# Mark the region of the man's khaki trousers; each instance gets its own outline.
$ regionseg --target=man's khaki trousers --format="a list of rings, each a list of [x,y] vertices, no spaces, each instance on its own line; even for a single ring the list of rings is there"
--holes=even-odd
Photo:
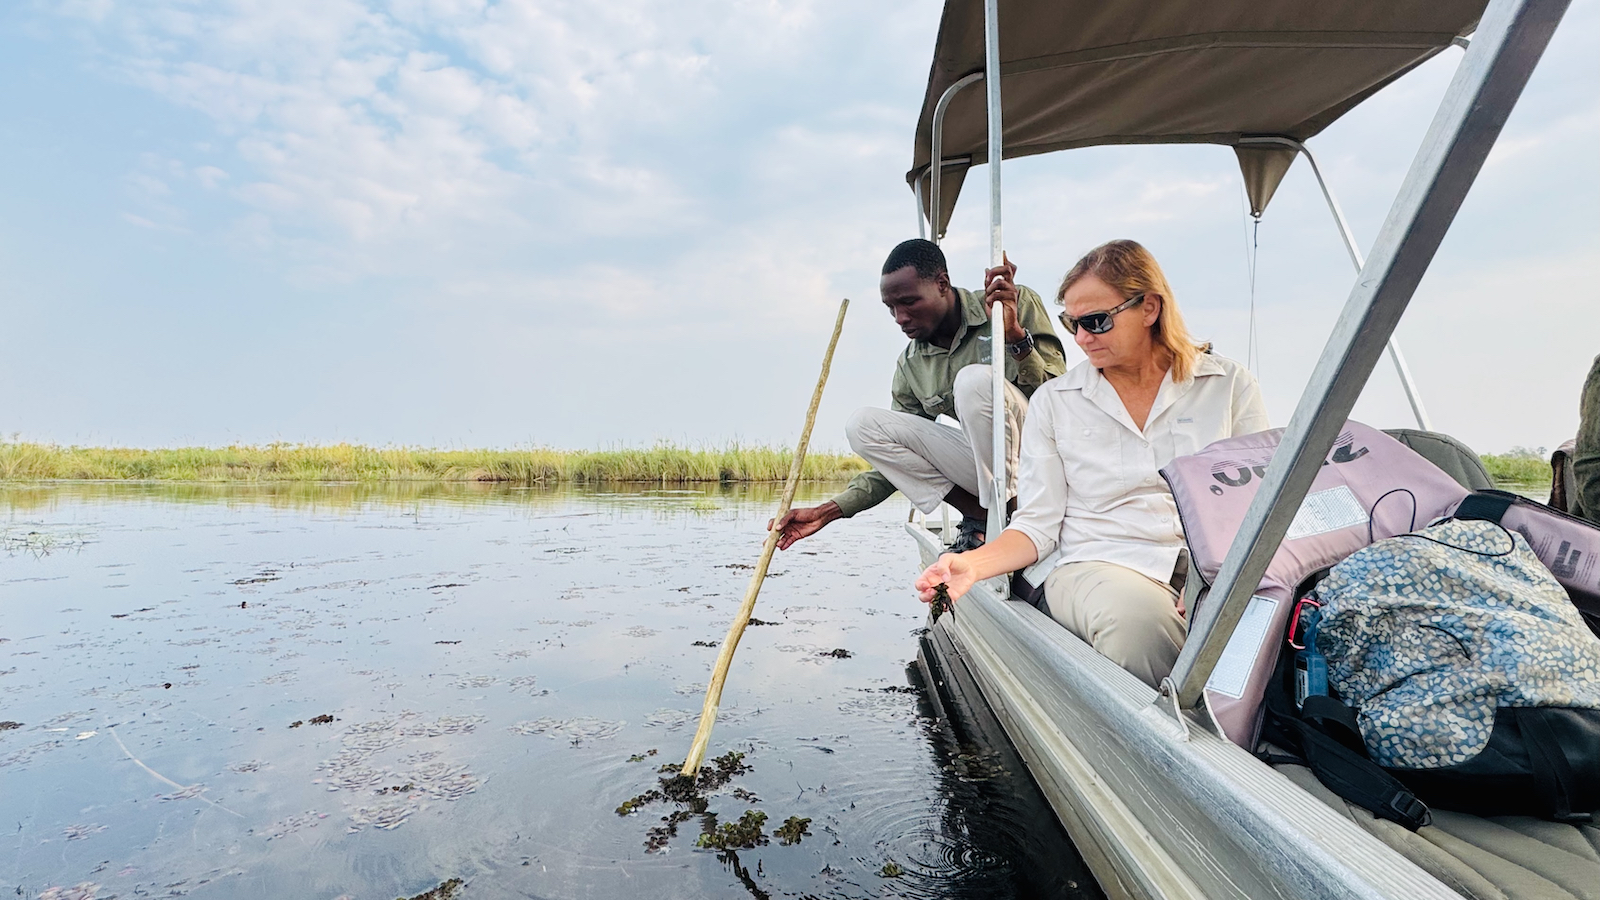
[[[953,428],[913,414],[873,408],[858,409],[846,423],[846,436],[853,450],[883,475],[923,513],[933,512],[956,485],[977,497],[986,509],[992,508],[992,454],[993,428],[991,370],[988,365],[969,365],[957,372],[953,389],[956,412],[961,428]],[[1015,478],[1020,442],[1020,429],[1028,401],[1016,386],[1006,382],[1006,467],[1007,501],[1015,494]]]

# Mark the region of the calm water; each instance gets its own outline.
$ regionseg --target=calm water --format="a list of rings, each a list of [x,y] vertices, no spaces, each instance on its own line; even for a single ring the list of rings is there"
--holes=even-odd
[[[49,900],[122,897],[407,898],[458,877],[463,897],[984,897],[1091,896],[1080,862],[1008,749],[966,744],[960,723],[940,722],[914,673],[923,611],[906,586],[916,562],[898,502],[841,524],[778,557],[750,628],[737,655],[709,755],[740,751],[749,770],[709,796],[708,810],[725,823],[761,810],[768,835],[790,816],[810,818],[809,836],[726,854],[694,847],[707,817],[688,814],[671,837],[650,831],[682,806],[661,801],[619,817],[620,803],[656,787],[660,764],[683,760],[716,648],[743,592],[773,500],[770,492],[556,492],[433,486],[385,491],[307,486],[260,488],[72,486],[0,490],[0,891]]]

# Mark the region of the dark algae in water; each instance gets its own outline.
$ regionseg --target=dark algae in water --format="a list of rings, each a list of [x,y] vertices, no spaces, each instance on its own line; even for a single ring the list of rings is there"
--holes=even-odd
[[[434,888],[408,898],[397,898],[397,900],[456,900],[464,886],[463,880],[457,877],[448,879]]]
[[[935,595],[930,604],[932,617],[935,622],[944,614],[951,609],[951,602],[948,591],[948,584],[941,583],[935,587]]]

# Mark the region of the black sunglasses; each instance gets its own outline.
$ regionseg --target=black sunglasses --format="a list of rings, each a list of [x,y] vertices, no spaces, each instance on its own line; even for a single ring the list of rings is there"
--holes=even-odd
[[[1060,320],[1069,333],[1076,334],[1080,323],[1086,331],[1092,334],[1105,334],[1113,328],[1115,315],[1141,303],[1146,295],[1142,292],[1135,295],[1116,307],[1103,311],[1090,313],[1080,317],[1071,317],[1063,311],[1059,316]]]

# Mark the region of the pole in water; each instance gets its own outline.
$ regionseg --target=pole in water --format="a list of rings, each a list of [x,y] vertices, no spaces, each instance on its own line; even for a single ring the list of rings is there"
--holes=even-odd
[[[708,687],[696,734],[681,771],[682,776],[694,778],[703,761],[720,703],[720,699],[734,652],[751,617],[760,588],[766,576],[781,531],[775,527],[767,535],[740,608],[722,644]],[[811,433],[831,366],[831,362],[841,332],[849,302],[846,298],[841,302],[830,341],[824,356],[820,375],[813,393],[778,508],[773,520],[775,526],[789,510],[795,495]]]

